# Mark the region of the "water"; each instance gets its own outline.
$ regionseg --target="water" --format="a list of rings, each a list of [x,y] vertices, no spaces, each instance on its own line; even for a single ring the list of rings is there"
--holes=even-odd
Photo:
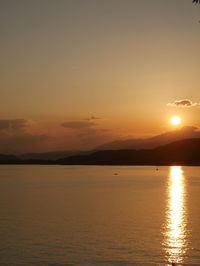
[[[175,263],[182,265],[200,265],[200,167],[160,167],[157,172],[155,167],[139,167],[55,166],[6,166],[0,166],[0,265],[53,265],[57,266],[68,265],[84,265],[88,266],[101,265],[171,265]]]

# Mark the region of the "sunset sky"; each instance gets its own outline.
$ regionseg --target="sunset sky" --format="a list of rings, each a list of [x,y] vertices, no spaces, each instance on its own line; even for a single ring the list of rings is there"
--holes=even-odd
[[[200,22],[200,5],[192,4],[192,0],[0,0],[0,30],[1,36],[0,47],[1,53],[0,76],[0,115],[0,152],[20,152],[61,150],[68,149],[90,149],[105,142],[118,139],[153,136],[173,129],[169,121],[172,115],[179,115],[182,120],[182,126],[200,126]]]

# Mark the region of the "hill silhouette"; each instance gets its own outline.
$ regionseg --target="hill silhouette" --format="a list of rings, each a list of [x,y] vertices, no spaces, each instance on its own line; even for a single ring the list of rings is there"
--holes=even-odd
[[[0,154],[0,164],[45,164],[80,165],[200,165],[200,138],[189,139],[181,140],[152,149],[130,150],[131,149],[115,150],[111,150],[97,151],[92,153],[81,155],[72,156],[57,160],[29,159],[23,159],[19,157],[12,155],[6,155]]]
[[[180,129],[179,129],[163,133],[149,138],[137,139],[118,140],[106,143],[96,148],[96,150],[111,150],[130,149],[152,149],[162,145],[168,144],[179,140],[195,138],[200,138],[200,131],[195,127],[191,126],[187,126]]]
[[[0,154],[0,161],[1,163],[6,162],[13,162],[19,160],[19,158],[17,156],[13,155],[8,155]]]
[[[60,159],[78,155],[85,155],[93,153],[100,150],[126,150],[131,149],[129,150],[138,149],[152,149],[165,144],[171,143],[178,140],[192,138],[200,138],[200,132],[197,128],[193,127],[183,127],[182,129],[175,130],[151,137],[150,138],[136,139],[118,140],[101,145],[92,150],[78,151],[80,150],[66,150],[45,152],[35,153],[28,153],[20,154],[16,155],[17,157],[11,159],[19,159],[22,161],[32,160],[35,161],[55,161]]]
[[[91,153],[93,151],[67,151],[63,150],[65,151],[54,151],[50,152],[36,153],[27,153],[19,155],[18,156],[20,159],[25,160],[56,160],[64,158],[71,156],[78,155],[83,155]]]
[[[60,160],[59,161],[60,164],[93,165],[178,165],[176,164],[185,165],[200,165],[200,138],[196,138],[192,139],[187,139],[178,141],[162,146],[153,149],[131,150],[108,150],[95,152],[91,154],[87,155],[79,156],[72,156],[68,158]]]

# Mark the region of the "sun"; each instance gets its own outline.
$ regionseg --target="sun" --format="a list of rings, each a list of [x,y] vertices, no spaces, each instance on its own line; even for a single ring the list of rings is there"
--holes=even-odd
[[[181,124],[181,118],[178,116],[173,116],[170,121],[172,125],[177,126]]]

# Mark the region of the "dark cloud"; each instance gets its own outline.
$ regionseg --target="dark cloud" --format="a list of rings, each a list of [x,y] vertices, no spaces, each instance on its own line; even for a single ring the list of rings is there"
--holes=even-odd
[[[23,119],[13,119],[7,120],[3,119],[5,120],[0,120],[0,152],[3,153],[16,153],[23,152],[34,149],[37,144],[40,144],[45,141],[49,138],[47,135],[41,134],[35,134],[31,133],[31,123],[29,120]]]
[[[29,126],[29,121],[24,119],[15,119],[13,120],[0,120],[0,130],[10,129],[15,130],[21,129]]]
[[[84,119],[89,121],[92,120],[98,120],[103,119],[101,117],[93,116],[92,115],[91,117]]]
[[[89,121],[68,121],[70,122],[65,122],[60,125],[63,127],[73,129],[82,129],[89,128],[97,125],[96,124],[96,123]]]
[[[184,99],[182,100],[176,100],[172,103],[168,103],[167,106],[178,107],[190,107],[199,106],[200,104],[200,103],[194,103],[190,100],[188,99]]]

